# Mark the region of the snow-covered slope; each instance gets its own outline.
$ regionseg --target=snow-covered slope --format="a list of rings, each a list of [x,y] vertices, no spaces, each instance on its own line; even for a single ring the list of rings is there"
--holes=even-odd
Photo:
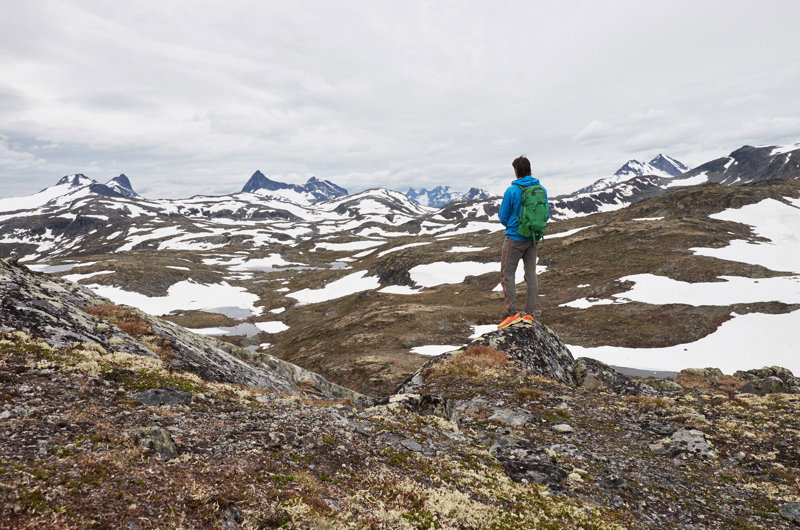
[[[44,189],[37,193],[27,196],[4,198],[0,199],[0,212],[8,212],[34,209],[49,205],[54,206],[67,204],[82,197],[92,194],[100,196],[138,198],[138,194],[134,191],[128,178],[123,174],[113,178],[103,185],[81,173],[62,177],[55,185]]]
[[[713,183],[727,185],[739,185],[763,180],[793,178],[800,178],[800,143],[781,146],[744,146],[732,152],[728,156],[713,160],[702,165],[675,178],[672,185],[694,185],[706,183]]]
[[[80,189],[87,187],[95,181],[81,174],[63,176],[55,185],[44,189],[35,194],[27,196],[4,198],[0,199],[0,211],[5,212],[31,209],[40,207],[57,198],[74,192]]]

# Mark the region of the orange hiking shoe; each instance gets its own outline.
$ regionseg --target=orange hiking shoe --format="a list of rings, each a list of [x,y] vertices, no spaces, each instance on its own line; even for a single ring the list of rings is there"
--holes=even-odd
[[[508,316],[498,325],[498,329],[502,329],[508,326],[521,320],[519,313],[517,313],[512,316]]]
[[[526,314],[522,316],[522,320],[526,323],[531,324],[533,321],[533,316],[529,314]]]

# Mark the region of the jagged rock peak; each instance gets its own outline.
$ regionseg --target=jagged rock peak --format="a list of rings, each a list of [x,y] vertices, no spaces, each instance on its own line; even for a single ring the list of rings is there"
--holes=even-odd
[[[250,178],[243,188],[241,192],[256,193],[285,197],[291,200],[300,200],[306,202],[317,202],[343,196],[348,194],[347,190],[327,180],[322,180],[312,176],[303,186],[271,180],[258,169]],[[267,192],[277,192],[271,194]]]
[[[247,182],[242,189],[242,192],[254,192],[260,189],[274,190],[281,188],[280,183],[271,180],[259,170],[256,170]]]
[[[138,193],[135,192],[129,179],[123,172],[120,175],[109,180],[105,185],[114,192],[126,197],[139,197]]]
[[[691,169],[689,167],[680,161],[660,153],[650,161],[649,164],[650,165],[673,176],[677,176]]]
[[[123,173],[111,179],[108,184],[115,183],[119,185],[128,189],[133,189],[130,181],[128,177]]]

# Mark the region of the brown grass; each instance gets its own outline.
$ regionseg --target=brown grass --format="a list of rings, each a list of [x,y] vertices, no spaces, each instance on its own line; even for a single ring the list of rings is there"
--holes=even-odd
[[[544,394],[541,390],[532,388],[522,388],[517,390],[515,394],[516,398],[522,401],[538,400],[543,398]]]
[[[166,361],[174,357],[170,342],[154,332],[149,322],[144,318],[127,307],[111,304],[102,304],[86,307],[85,311],[90,314],[113,324],[125,333],[140,341],[162,359]]]
[[[725,375],[714,377],[705,377],[698,375],[691,375],[683,374],[676,377],[675,381],[689,391],[696,388],[707,393],[714,393],[715,391],[725,393],[728,397],[732,397],[737,390],[742,386],[743,382],[729,375]]]
[[[426,375],[431,376],[444,375],[448,374],[453,375],[477,376],[488,370],[502,367],[508,364],[508,360],[505,354],[491,347],[482,345],[471,345],[463,352],[453,356],[443,362],[434,365],[426,370]]]

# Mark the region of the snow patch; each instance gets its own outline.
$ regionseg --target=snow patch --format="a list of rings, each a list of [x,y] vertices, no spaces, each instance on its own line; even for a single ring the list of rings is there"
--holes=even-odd
[[[435,356],[458,349],[461,346],[443,345],[425,345],[411,348],[411,352],[423,355],[430,356]]]
[[[546,234],[546,239],[552,239],[556,238],[567,237],[584,230],[596,226],[594,225],[585,226],[577,228],[554,234]]]
[[[252,315],[259,316],[264,308],[254,306],[260,297],[248,292],[244,288],[229,285],[225,282],[218,284],[200,284],[190,280],[184,280],[169,287],[167,295],[160,297],[151,297],[132,291],[127,291],[117,287],[94,284],[86,286],[100,296],[108,298],[117,304],[130,305],[152,315],[165,315],[177,310],[201,310],[211,312],[221,309],[220,304],[223,300],[227,307],[236,307]]]
[[[280,321],[265,321],[261,322],[255,322],[255,326],[260,330],[267,333],[274,334],[282,332],[289,329],[289,326]]]
[[[417,294],[422,291],[408,286],[395,285],[391,285],[378,290],[378,292],[390,294],[409,295]]]
[[[668,188],[690,186],[703,184],[708,181],[708,177],[707,172],[703,171],[697,175],[683,179],[674,179],[665,187]]]
[[[459,283],[463,282],[466,276],[476,276],[492,272],[500,272],[500,267],[499,263],[484,263],[468,261],[464,262],[451,263],[447,262],[437,262],[429,264],[415,266],[409,270],[412,282],[422,287],[433,287],[438,285]]]
[[[626,292],[613,295],[616,299],[626,299],[655,305],[676,304],[684,304],[696,306],[725,306],[734,304],[776,301],[791,304],[800,303],[800,276],[784,276],[768,278],[750,278],[734,276],[720,276],[725,281],[689,283],[651,274],[639,274],[620,278],[620,281],[635,281],[634,287]]]
[[[497,325],[490,324],[488,325],[473,325],[471,326],[473,330],[473,334],[469,336],[470,339],[477,338],[487,333],[497,330]]]
[[[384,251],[378,252],[378,257],[381,257],[390,253],[396,252],[405,249],[420,246],[427,245],[431,242],[419,242],[417,243],[412,243],[393,248]]]
[[[373,276],[366,276],[367,271],[359,271],[334,281],[319,289],[303,289],[287,295],[297,300],[299,305],[304,305],[332,300],[363,291],[378,288],[380,285],[378,278]]]
[[[61,276],[65,279],[74,282],[78,282],[81,280],[101,275],[110,274],[114,273],[116,271],[109,270],[107,271],[101,271],[84,274],[76,274]]]
[[[446,252],[455,253],[478,252],[488,249],[490,247],[481,247],[459,246],[455,246]]]

